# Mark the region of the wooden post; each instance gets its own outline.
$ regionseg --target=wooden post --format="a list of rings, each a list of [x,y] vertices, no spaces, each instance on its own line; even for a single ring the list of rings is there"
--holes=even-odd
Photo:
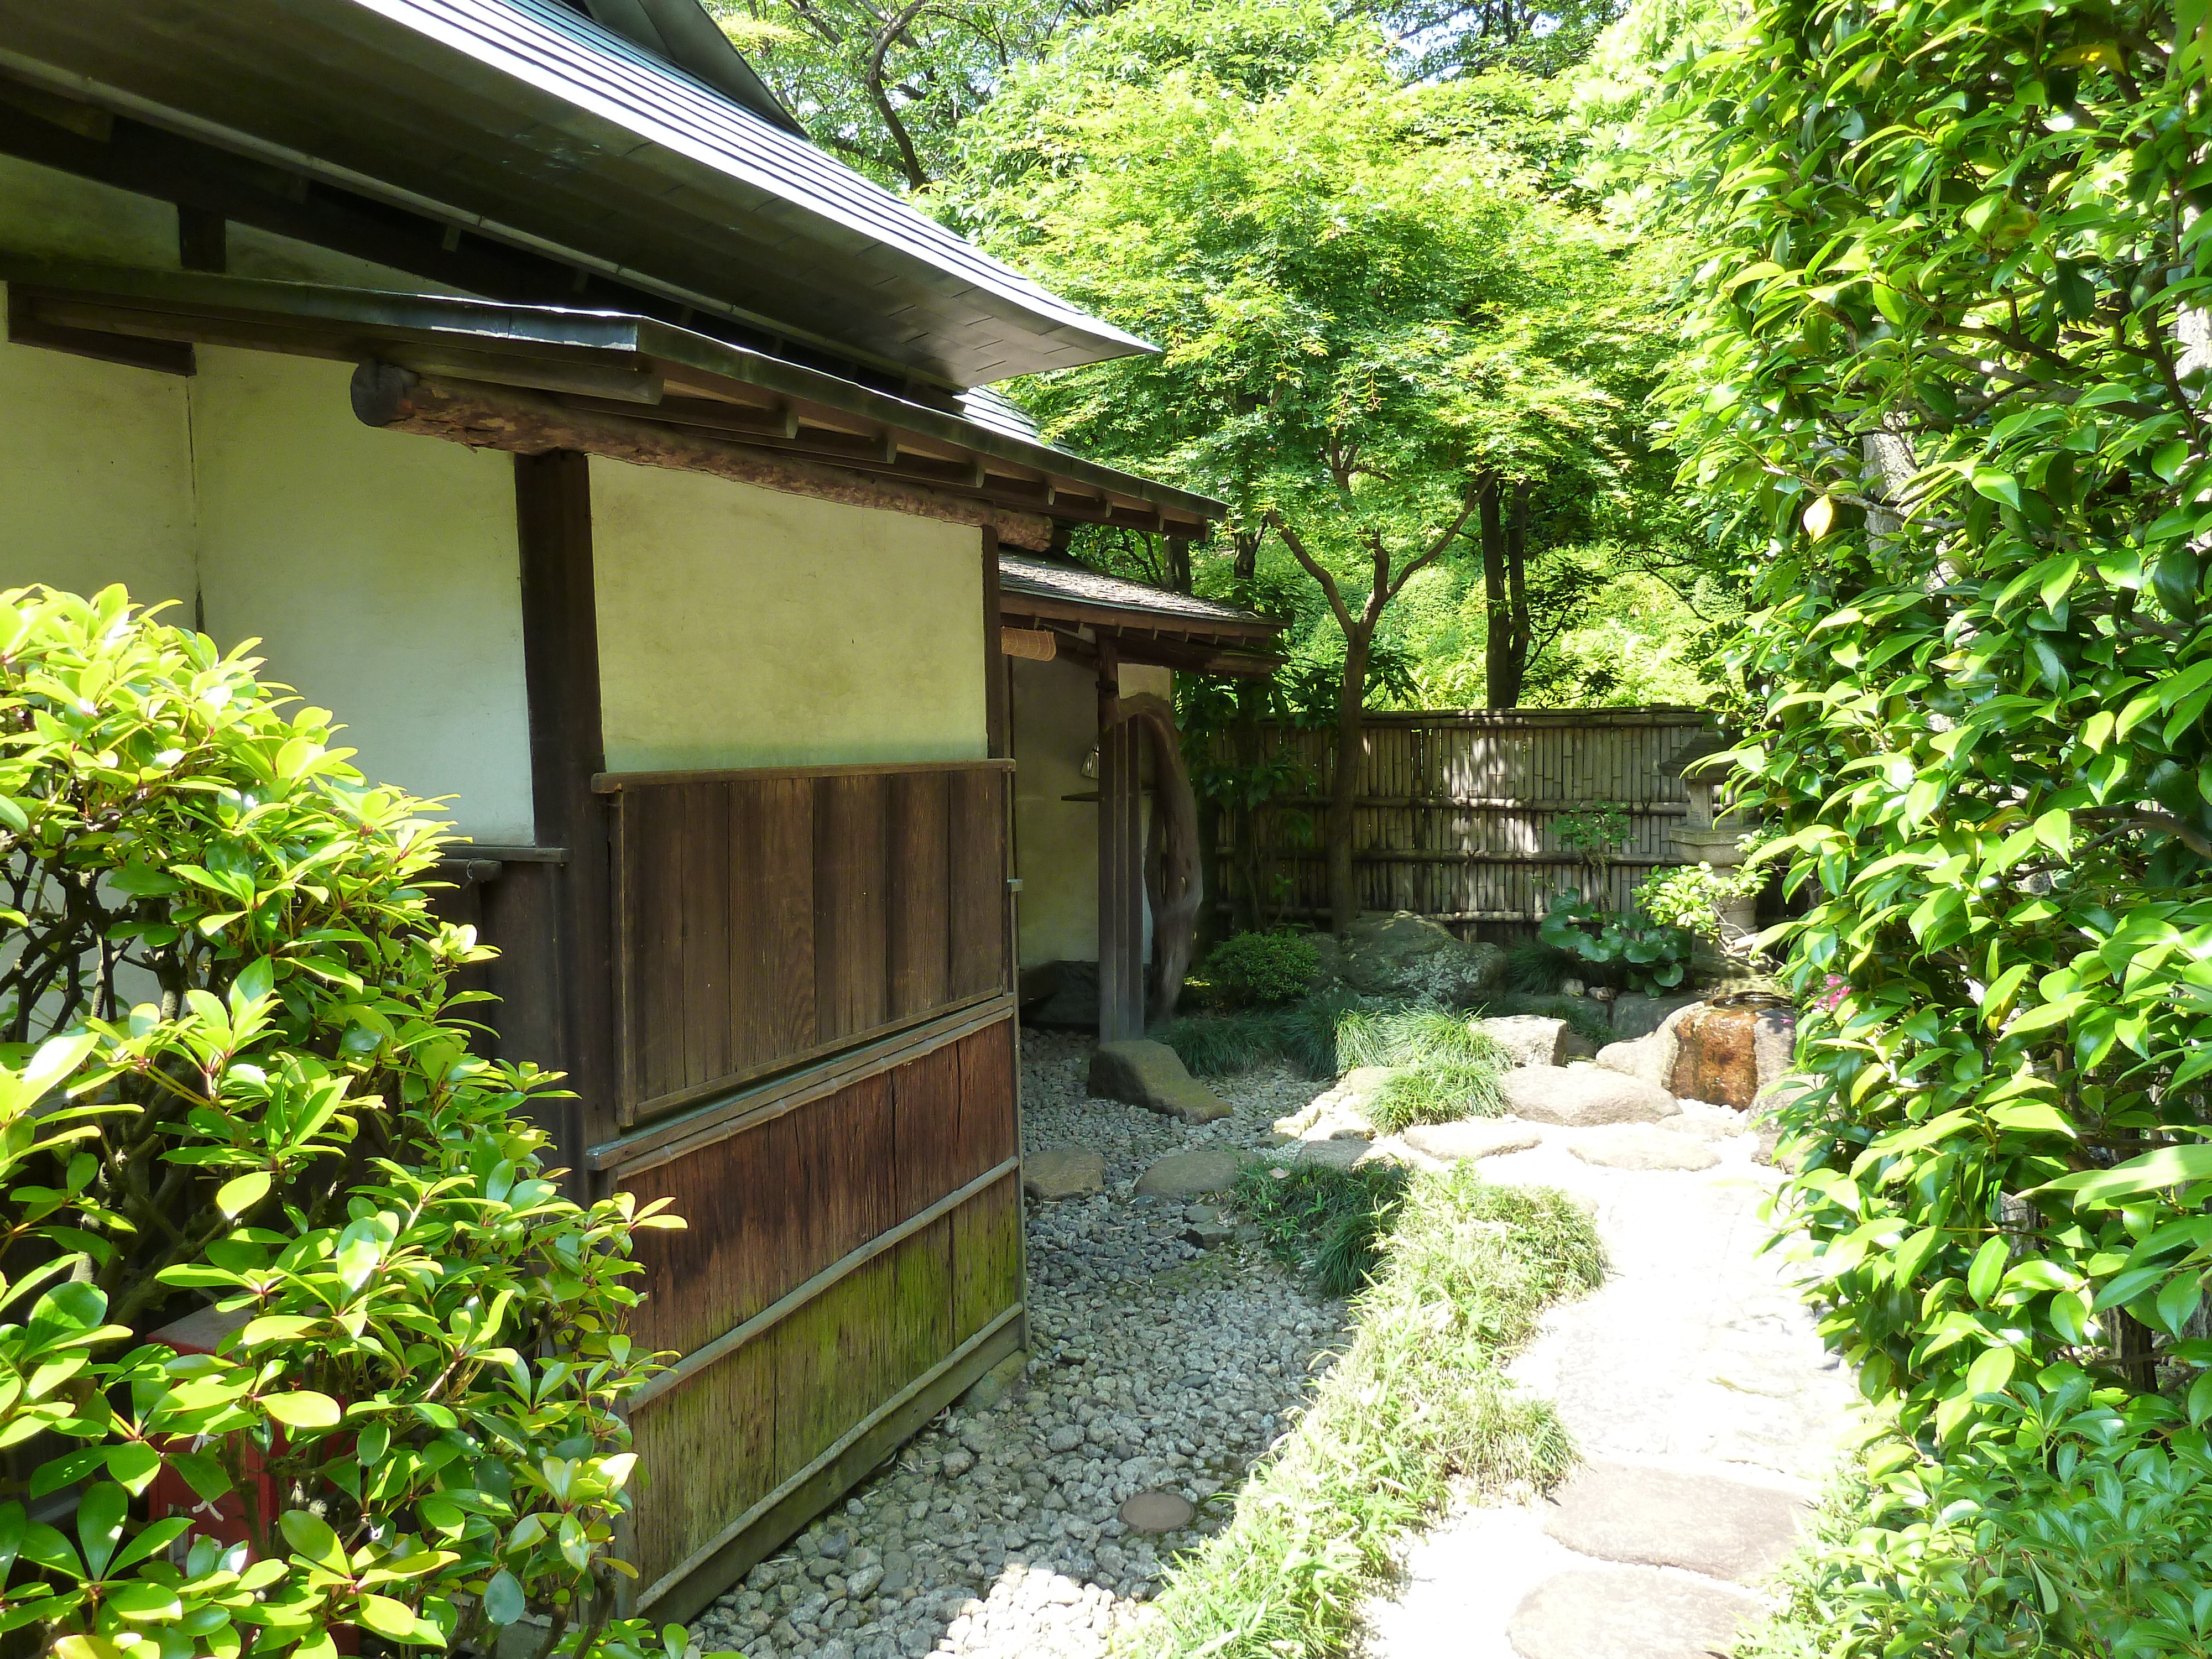
[[[1100,1042],[1123,1041],[1144,1036],[1143,854],[1140,779],[1141,736],[1134,722],[1113,719],[1120,693],[1118,656],[1112,639],[1099,641],[1099,825],[1097,839]]]
[[[515,458],[521,602],[536,835],[539,843],[568,849],[552,888],[550,991],[558,1012],[559,1054],[532,1057],[566,1071],[577,1097],[567,1103],[555,1161],[581,1176],[584,1145],[613,1132],[617,1107],[611,914],[611,853],[607,803],[591,789],[593,775],[605,769],[588,457],[571,451]]]

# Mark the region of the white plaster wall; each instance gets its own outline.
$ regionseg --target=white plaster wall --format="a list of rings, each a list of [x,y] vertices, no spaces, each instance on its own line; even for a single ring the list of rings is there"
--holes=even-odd
[[[485,842],[530,843],[533,830],[512,461],[507,455],[362,427],[349,410],[349,364],[203,347],[191,394],[200,518],[200,572],[207,631],[224,644],[258,635],[268,676],[296,687],[310,702],[336,710],[364,775],[429,797],[456,796],[452,812],[462,830]]]
[[[1065,799],[1070,794],[1097,794],[1097,780],[1084,776],[1081,769],[1098,738],[1096,680],[1092,669],[1065,659],[1041,663],[1017,659],[1012,664],[1012,730],[1015,760],[1016,863],[1022,885],[1018,905],[1019,957],[1024,968],[1055,961],[1095,961],[1097,957],[1097,802]],[[1119,678],[1124,695],[1171,693],[1171,671],[1150,665],[1122,665]]]
[[[0,342],[0,587],[39,581],[88,592],[121,580],[140,603],[181,600],[172,617],[189,624],[192,617],[194,533],[185,381],[178,377]],[[176,213],[171,205],[13,158],[0,155],[0,249],[10,253],[173,268],[177,262]]]
[[[987,751],[980,532],[894,512],[832,504],[712,477],[593,458],[590,467],[606,763],[611,771],[677,770],[981,758]]]

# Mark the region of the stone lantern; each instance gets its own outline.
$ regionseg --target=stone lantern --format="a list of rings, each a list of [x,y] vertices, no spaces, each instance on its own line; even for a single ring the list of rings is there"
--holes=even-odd
[[[1753,825],[1735,812],[1715,813],[1721,783],[1711,762],[1734,746],[1717,732],[1705,731],[1659,769],[1662,776],[1680,777],[1689,802],[1685,823],[1665,837],[1668,850],[1685,864],[1708,864],[1717,872],[1741,866],[1745,856],[1736,843]],[[1730,901],[1719,911],[1725,935],[1740,938],[1756,932],[1756,896],[1747,896]]]

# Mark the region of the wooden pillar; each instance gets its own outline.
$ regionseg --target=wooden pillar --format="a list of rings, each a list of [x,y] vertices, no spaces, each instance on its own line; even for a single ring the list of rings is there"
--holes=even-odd
[[[592,792],[591,778],[605,769],[588,456],[559,451],[515,459],[521,602],[536,837],[540,844],[567,849],[551,887],[550,967],[546,984],[556,1013],[560,1053],[535,1058],[566,1071],[578,1098],[567,1102],[555,1162],[580,1174],[585,1145],[611,1133],[617,1125],[611,923],[611,851],[606,801]]]
[[[1099,823],[1097,841],[1100,1042],[1122,1041],[1144,1036],[1143,863],[1144,836],[1140,783],[1141,734],[1135,722],[1112,719],[1120,693],[1117,656],[1112,640],[1099,641]]]

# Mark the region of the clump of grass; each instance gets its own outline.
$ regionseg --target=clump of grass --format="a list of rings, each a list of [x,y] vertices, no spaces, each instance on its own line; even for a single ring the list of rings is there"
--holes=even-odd
[[[1501,1116],[1508,1110],[1498,1066],[1489,1062],[1472,1064],[1455,1061],[1430,1064],[1393,1077],[1364,1108],[1368,1117],[1380,1133],[1395,1134],[1413,1125],[1450,1122],[1473,1116]]]
[[[1409,1180],[1407,1170],[1382,1163],[1347,1170],[1298,1158],[1261,1158],[1244,1162],[1231,1195],[1239,1210],[1261,1227],[1263,1244],[1285,1265],[1304,1271],[1321,1294],[1349,1296],[1366,1283],[1377,1261],[1376,1242],[1401,1205]]]
[[[1505,971],[1506,982],[1517,993],[1537,994],[1558,994],[1565,979],[1582,976],[1578,970],[1584,966],[1580,959],[1536,938],[1521,939],[1506,948]]]
[[[1133,1634],[1142,1659],[1332,1659],[1349,1649],[1362,1599],[1390,1575],[1394,1540],[1442,1505],[1449,1479],[1462,1476],[1484,1490],[1552,1485],[1572,1462],[1572,1444],[1549,1404],[1516,1390],[1503,1370],[1553,1300],[1595,1287],[1604,1273],[1604,1254],[1588,1216],[1557,1191],[1489,1187],[1464,1165],[1413,1177],[1395,1212],[1379,1273],[1354,1304],[1354,1336],[1309,1410],[1239,1495],[1230,1525],[1176,1564],[1153,1612]]]
[[[1432,1004],[1418,1003],[1383,1008],[1350,1007],[1340,1013],[1335,1028],[1335,1044],[1340,1065],[1346,1068],[1374,1066],[1489,1065],[1502,1069],[1510,1065],[1510,1056],[1495,1040],[1472,1028],[1467,1015]]]
[[[1214,1077],[1234,1075],[1265,1063],[1279,1062],[1311,1079],[1332,1079],[1338,1073],[1337,1024],[1346,1004],[1337,999],[1316,998],[1285,1007],[1188,1016],[1170,1022],[1153,1035],[1176,1051],[1193,1076]]]

